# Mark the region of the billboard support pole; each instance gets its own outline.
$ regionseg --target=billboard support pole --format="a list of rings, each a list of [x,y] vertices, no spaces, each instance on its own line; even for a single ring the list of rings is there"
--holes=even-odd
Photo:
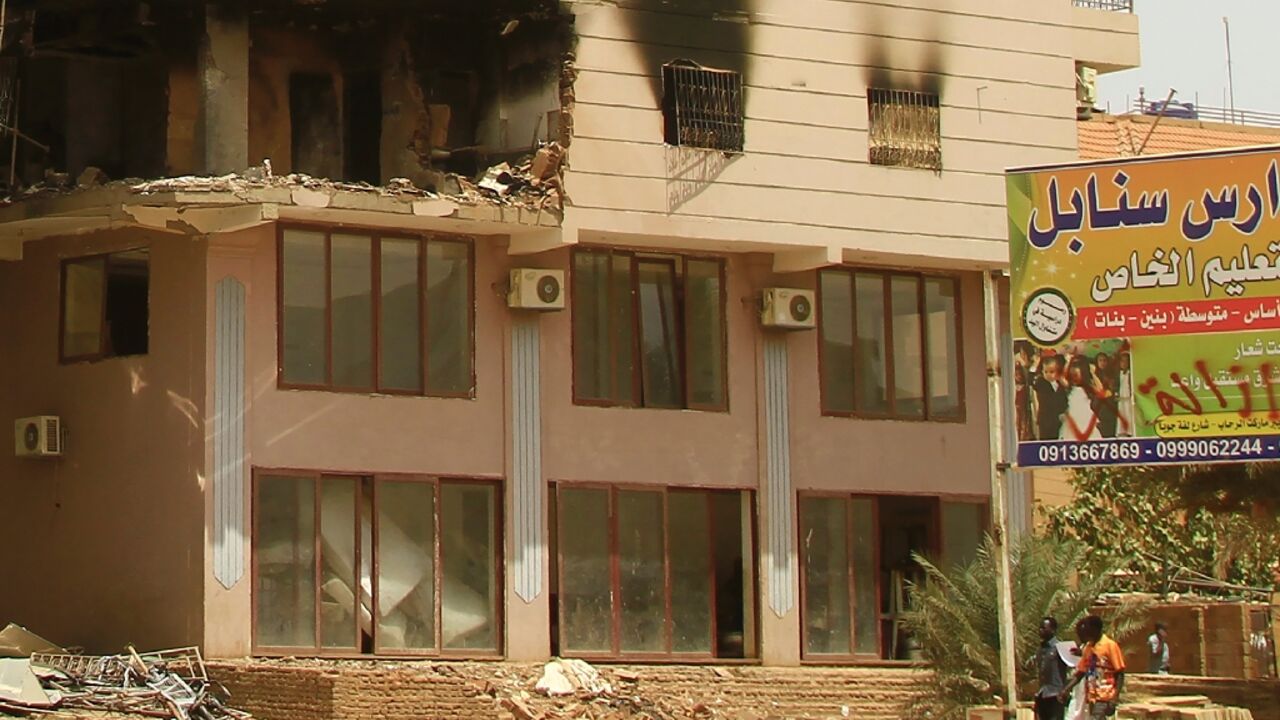
[[[997,576],[1001,672],[1006,698],[1005,711],[1006,717],[1013,717],[1017,707],[1016,653],[1017,638],[1012,605],[1011,570],[1007,498],[1007,484],[1009,464],[1006,460],[1004,441],[1004,393],[1000,363],[1000,344],[1001,340],[998,292],[999,271],[983,272],[984,308],[988,394],[989,436],[991,467],[991,493],[992,535],[997,553]]]

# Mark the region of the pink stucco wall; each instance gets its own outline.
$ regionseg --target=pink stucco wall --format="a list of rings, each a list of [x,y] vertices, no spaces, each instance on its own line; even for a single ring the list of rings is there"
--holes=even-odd
[[[198,642],[201,629],[201,496],[206,483],[202,464],[204,428],[204,243],[171,235],[122,230],[28,244],[23,261],[0,264],[0,413],[6,445],[0,449],[0,547],[5,548],[0,593],[0,622],[18,622],[58,643],[83,646],[90,651],[119,652],[129,641],[143,648],[177,646]],[[150,248],[150,314],[149,353],[141,356],[68,364],[59,364],[60,260],[142,246]],[[9,441],[13,419],[36,414],[61,415],[68,434],[65,456],[56,460],[17,460]]]

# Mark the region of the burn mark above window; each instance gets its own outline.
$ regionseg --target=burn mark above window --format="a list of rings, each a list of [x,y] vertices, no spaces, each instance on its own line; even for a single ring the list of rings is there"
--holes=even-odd
[[[742,76],[739,72],[705,68],[690,61],[681,60],[663,65],[663,105],[665,142],[670,145],[702,148],[732,152],[742,152],[744,143],[744,110]]]
[[[869,134],[869,159],[872,164],[927,169],[941,172],[942,162],[940,122],[940,102],[938,94],[915,91],[869,88],[868,95]]]

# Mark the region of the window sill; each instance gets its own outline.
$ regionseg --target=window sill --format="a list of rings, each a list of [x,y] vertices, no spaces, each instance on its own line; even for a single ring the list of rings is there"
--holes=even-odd
[[[277,383],[276,389],[281,391],[296,392],[309,392],[366,397],[367,398],[402,398],[458,400],[476,400],[476,392],[453,394],[431,394],[409,391],[354,389],[337,388],[325,386],[314,386]]]
[[[574,398],[573,406],[594,408],[628,410],[636,410],[660,412],[715,414],[729,415],[729,407],[717,408],[694,408],[658,407],[618,404],[609,402]]]
[[[834,667],[865,667],[915,669],[926,669],[931,666],[927,661],[899,660],[892,660],[863,656],[832,656],[828,657],[819,656],[815,657],[802,657],[801,666],[819,667],[823,666]]]
[[[822,410],[821,417],[837,418],[870,421],[882,421],[899,422],[915,424],[933,424],[962,425],[966,423],[966,417],[964,413],[954,417],[934,418],[926,418],[916,417],[872,414],[866,413]]]
[[[100,362],[112,360],[131,359],[148,357],[150,353],[137,353],[133,354],[113,355],[93,355],[70,357],[62,357],[58,360],[60,365],[65,366],[95,364]]]
[[[313,648],[279,649],[256,649],[252,651],[251,657],[265,659],[287,659],[305,661],[325,661],[329,660],[342,661],[490,661],[496,662],[505,660],[505,655],[497,651],[486,652],[478,651],[464,653],[455,651],[428,653],[363,653],[348,651],[318,651]]]

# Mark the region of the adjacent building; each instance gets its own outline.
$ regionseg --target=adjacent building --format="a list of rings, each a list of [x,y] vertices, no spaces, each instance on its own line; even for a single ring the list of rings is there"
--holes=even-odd
[[[986,526],[991,486],[982,274],[1006,267],[1004,167],[1076,158],[1079,78],[1138,65],[1137,19],[1121,0],[848,2],[832,0],[297,2],[90,5],[70,0],[10,0],[0,47],[0,117],[11,133],[11,196],[0,212],[0,417],[16,421],[15,453],[0,453],[0,542],[11,549],[0,613],[60,642],[96,649],[201,644],[209,656],[288,655],[637,659],[779,664],[885,662],[913,655],[897,621],[919,552],[949,563],[971,556]]]

